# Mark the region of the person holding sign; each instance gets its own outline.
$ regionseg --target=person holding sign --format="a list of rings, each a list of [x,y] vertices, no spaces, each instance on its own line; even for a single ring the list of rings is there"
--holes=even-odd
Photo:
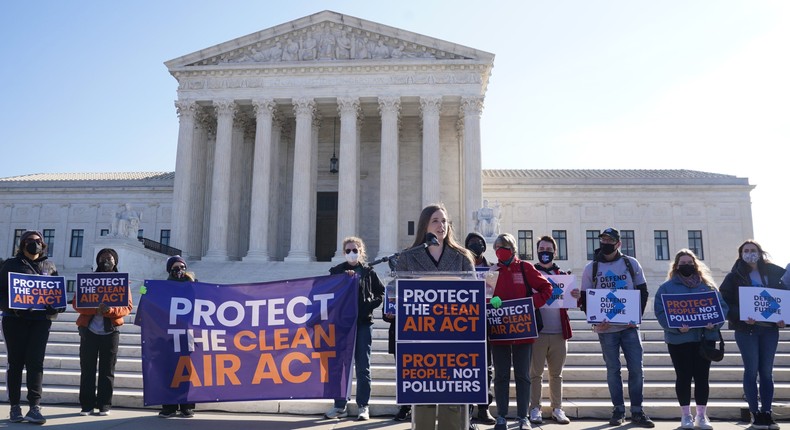
[[[370,364],[372,341],[373,311],[382,304],[384,291],[384,287],[375,271],[366,261],[365,245],[359,237],[348,237],[343,240],[343,245],[346,261],[329,269],[330,274],[340,274],[345,273],[350,276],[359,275],[359,284],[357,327],[354,362],[357,385],[356,400],[358,407],[358,420],[368,420],[370,416],[368,405],[371,393],[371,377]],[[348,416],[347,399],[335,399],[333,408],[325,413],[326,418],[342,418]]]
[[[48,305],[45,310],[31,309],[19,309],[18,302],[11,306],[10,297],[9,273],[58,276],[56,265],[47,259],[47,245],[43,240],[43,235],[37,231],[28,231],[21,234],[19,246],[14,257],[6,260],[0,269],[0,308],[2,308],[2,328],[7,351],[7,389],[10,406],[10,422],[25,421],[43,425],[46,421],[40,410],[43,382],[43,365],[52,321],[58,313],[66,310]],[[20,404],[23,369],[26,370],[26,383],[29,411],[23,417]]]
[[[187,272],[187,265],[185,260],[181,256],[177,255],[169,257],[166,263],[166,268],[168,276],[167,280],[181,282],[198,282],[193,272]],[[175,417],[180,409],[182,417],[186,418],[190,418],[194,417],[195,403],[189,403],[187,404],[163,404],[158,416],[162,418],[168,418]]]
[[[100,416],[109,415],[112,403],[113,387],[120,335],[119,328],[124,323],[123,318],[131,313],[133,306],[131,294],[128,294],[128,276],[127,284],[122,287],[127,290],[128,306],[109,306],[103,301],[96,307],[78,307],[77,298],[71,303],[79,315],[76,322],[80,336],[80,388],[79,399],[81,406],[80,415],[91,415],[96,407]],[[96,254],[96,272],[117,272],[118,254],[114,249],[104,248]],[[98,361],[98,385],[97,382],[97,359]]]
[[[446,210],[442,204],[433,204],[423,208],[418,221],[413,248],[429,242],[429,234],[434,235],[438,243],[422,249],[418,248],[410,252],[400,253],[396,267],[398,272],[431,272],[474,271],[473,256],[457,242]],[[466,405],[415,405],[412,412],[413,430],[432,430],[436,428],[438,411],[438,427],[443,430],[467,430],[469,426],[469,419]]]
[[[526,327],[528,331],[538,333],[542,327],[540,314],[537,310],[551,298],[552,286],[533,266],[519,259],[516,241],[512,234],[507,233],[498,235],[493,244],[498,260],[499,275],[490,304],[495,308],[501,307],[503,301],[531,297],[535,311],[533,320],[527,315],[505,315],[513,324],[513,328]],[[498,417],[496,419],[495,430],[507,430],[506,418],[508,414],[511,366],[514,374],[516,387],[517,419],[520,430],[531,428],[527,417],[531,391],[531,384],[529,374],[531,362],[532,345],[535,341],[535,336],[501,340],[490,339],[491,351],[495,369],[494,386]],[[534,330],[528,327],[534,323]]]
[[[778,289],[788,289],[781,281],[786,269],[772,263],[766,258],[766,254],[758,243],[753,240],[747,240],[738,249],[738,258],[721,284],[720,291],[729,308],[727,313],[728,327],[734,330],[735,338],[744,364],[743,388],[749,408],[753,418],[753,427],[758,430],[772,429],[776,430],[780,428],[772,416],[772,404],[774,395],[773,366],[779,338],[778,328],[785,328],[785,321],[772,322],[756,321],[752,318],[741,319],[739,288],[755,286]],[[758,400],[762,402],[762,407],[758,407]],[[757,382],[759,376],[759,397]]]
[[[542,380],[545,365],[548,363],[551,416],[558,424],[569,424],[570,421],[562,409],[562,374],[567,355],[567,342],[572,336],[571,326],[567,308],[549,308],[545,307],[540,310],[543,324],[543,329],[532,347],[532,358],[530,370],[531,392],[529,421],[538,424],[543,422],[541,410]],[[556,242],[552,236],[542,236],[537,243],[538,262],[534,263],[535,268],[545,276],[570,274],[561,270],[554,261],[556,253]]]
[[[644,379],[643,362],[643,347],[641,341],[641,336],[637,322],[625,324],[614,324],[605,320],[601,323],[593,324],[593,329],[598,335],[607,372],[607,384],[614,407],[609,425],[617,426],[625,423],[625,407],[621,372],[620,351],[622,349],[628,371],[628,385],[630,402],[631,422],[641,427],[652,428],[656,425],[644,412],[642,407]],[[580,309],[587,310],[586,290],[597,289],[605,289],[618,290],[623,289],[640,291],[640,314],[644,313],[648,298],[648,291],[643,271],[637,259],[620,253],[621,242],[619,230],[607,227],[599,236],[600,248],[595,251],[593,261],[585,266],[582,276],[581,294],[579,298]]]
[[[716,312],[720,315],[727,312],[727,307],[720,297],[709,269],[690,249],[681,249],[676,255],[667,275],[667,281],[660,286],[655,296],[654,309],[658,321],[664,330],[664,338],[676,373],[675,388],[676,395],[681,408],[681,428],[709,430],[713,428],[706,414],[706,407],[709,397],[709,377],[711,362],[698,353],[702,341],[719,339],[719,330],[724,322],[716,324],[709,322],[703,326],[698,322],[696,328],[691,328],[688,322],[683,322],[678,329],[670,321],[670,316],[692,316],[707,317]],[[714,292],[721,306],[715,306],[710,299],[696,299],[688,294]],[[695,387],[694,398],[696,406],[696,417],[692,417],[690,408],[692,379]],[[678,299],[670,301],[665,308],[665,295],[672,295]],[[715,308],[712,313],[703,314],[700,308]]]

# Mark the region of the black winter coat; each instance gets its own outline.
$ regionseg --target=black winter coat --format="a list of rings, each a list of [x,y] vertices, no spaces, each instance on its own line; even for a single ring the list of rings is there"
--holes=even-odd
[[[751,270],[751,266],[741,259],[738,259],[733,266],[730,273],[727,274],[719,288],[722,297],[729,307],[727,315],[728,323],[728,327],[734,330],[745,331],[749,331],[749,325],[745,322],[740,320],[739,297],[739,288],[742,286],[750,286],[752,282],[750,276]],[[785,274],[785,269],[777,265],[770,263],[761,262],[758,263],[758,267],[763,279],[767,278],[766,288],[788,289],[788,287],[781,283],[781,277]]]
[[[15,273],[28,274],[57,276],[58,272],[54,264],[44,256],[36,260],[30,260],[21,251],[16,256],[5,261],[0,269],[0,307],[5,315],[37,319],[42,319],[46,317],[44,311],[29,311],[9,310],[8,306],[9,302],[9,296],[8,273]]]

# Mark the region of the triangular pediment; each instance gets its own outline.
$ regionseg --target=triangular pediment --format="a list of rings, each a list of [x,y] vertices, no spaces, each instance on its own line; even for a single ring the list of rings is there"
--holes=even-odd
[[[425,61],[469,60],[485,63],[493,63],[493,54],[396,28],[330,11],[324,11],[245,36],[171,60],[165,63],[169,70],[230,65],[262,65],[322,63],[418,60]]]

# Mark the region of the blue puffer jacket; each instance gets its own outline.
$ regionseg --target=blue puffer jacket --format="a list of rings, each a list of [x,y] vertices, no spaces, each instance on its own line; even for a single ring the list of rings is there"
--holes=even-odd
[[[669,327],[666,314],[663,306],[662,295],[667,294],[685,294],[715,291],[722,308],[723,315],[727,316],[728,308],[727,304],[723,299],[721,295],[716,289],[702,283],[695,288],[688,288],[677,275],[671,279],[663,283],[659,288],[655,296],[654,307],[654,311],[658,320],[664,331],[664,337],[667,344],[678,344],[696,342],[702,341],[703,337],[707,340],[718,340],[719,336],[717,333],[722,326],[723,322],[714,326],[714,330],[708,330],[704,328],[693,328],[685,333],[681,333],[679,329]]]

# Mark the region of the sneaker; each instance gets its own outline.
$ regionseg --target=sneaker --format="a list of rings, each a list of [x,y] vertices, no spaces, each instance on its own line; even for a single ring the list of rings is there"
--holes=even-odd
[[[184,418],[193,418],[195,415],[195,413],[193,409],[185,409],[181,411],[181,416]]]
[[[529,421],[536,424],[542,424],[543,422],[541,411],[541,407],[535,407],[530,410],[529,415]]]
[[[632,413],[631,417],[631,421],[634,425],[647,428],[655,428],[655,423],[643,412],[635,412],[637,413]]]
[[[495,419],[490,413],[488,408],[482,409],[478,407],[478,412],[476,416],[476,420],[481,424],[492,425],[496,423]]]
[[[495,425],[493,429],[496,430],[507,430],[507,422],[505,418],[501,416],[500,416],[496,418]]]
[[[358,415],[357,420],[360,421],[365,421],[370,419],[370,417],[369,406],[359,406],[358,411]]]
[[[695,427],[694,416],[693,418],[691,414],[687,415],[683,415],[681,419],[681,426],[679,426],[683,429],[692,429]]]
[[[10,422],[15,423],[22,422],[24,419],[20,405],[12,405],[10,408]]]
[[[82,408],[80,412],[79,413],[80,416],[88,416],[93,414],[94,410],[93,408]]]
[[[163,410],[159,412],[158,416],[161,418],[171,418],[176,416],[178,412],[177,411],[177,410]]]
[[[759,430],[769,430],[770,424],[766,418],[764,413],[758,412],[753,414],[752,429]]]
[[[563,410],[560,408],[555,408],[552,412],[552,419],[553,419],[559,424],[569,424],[570,422]]]
[[[347,407],[341,408],[336,408],[334,407],[325,413],[325,417],[329,419],[339,418],[343,418],[348,416],[348,411]]]
[[[621,425],[625,423],[625,413],[626,412],[615,409],[612,413],[609,423],[612,426],[617,426]]]
[[[409,406],[401,406],[394,418],[395,421],[406,421],[411,419],[411,407]]]
[[[101,416],[106,416],[110,415],[110,407],[106,406],[103,406],[99,408],[99,412],[98,415]]]
[[[769,411],[770,412],[765,412],[763,413],[765,425],[767,425],[769,430],[779,430],[779,426],[772,417],[772,413]]]
[[[520,417],[517,419],[518,429],[521,430],[531,430],[532,428],[527,418]]]
[[[24,420],[28,422],[38,424],[42,424],[46,423],[46,420],[40,411],[40,406],[36,405],[31,406],[27,414],[25,415]]]
[[[711,430],[714,428],[713,427],[710,421],[706,415],[697,415],[694,421],[693,427],[696,427],[702,430]]]

